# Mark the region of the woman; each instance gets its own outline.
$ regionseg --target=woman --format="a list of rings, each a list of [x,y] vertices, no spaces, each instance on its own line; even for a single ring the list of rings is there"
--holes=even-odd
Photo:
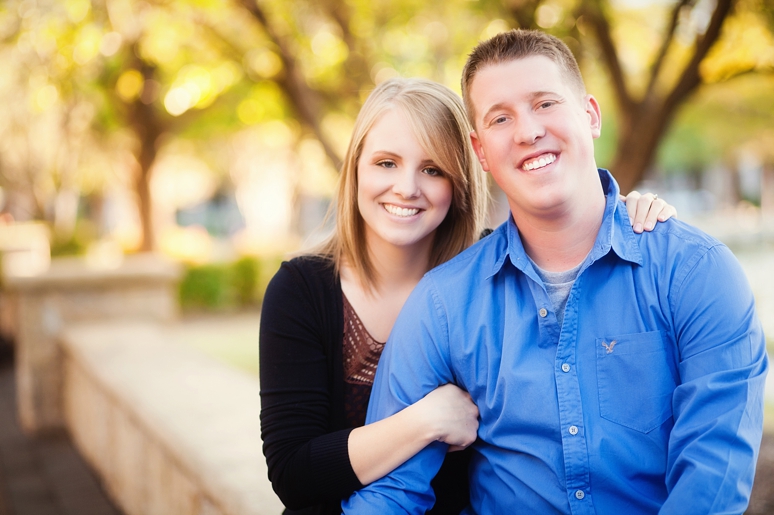
[[[400,413],[364,427],[371,386],[382,347],[405,300],[424,273],[476,242],[483,228],[487,197],[485,181],[468,139],[470,129],[459,97],[443,85],[420,79],[393,79],[378,86],[370,95],[357,118],[340,177],[336,208],[336,232],[316,253],[285,262],[267,289],[262,313],[260,359],[262,435],[271,483],[290,513],[340,514],[340,502],[354,491],[388,473],[432,441],[440,440],[459,450],[475,442],[478,411],[466,393],[453,385],[443,386]],[[431,513],[458,513],[467,503],[466,453],[450,453],[434,484],[438,502]],[[649,227],[675,212],[662,201],[634,193],[628,204],[633,223]]]

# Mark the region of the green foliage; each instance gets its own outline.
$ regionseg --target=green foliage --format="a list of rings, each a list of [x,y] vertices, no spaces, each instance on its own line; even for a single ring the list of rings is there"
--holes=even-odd
[[[761,74],[748,74],[726,82],[705,86],[681,109],[673,125],[667,133],[658,153],[658,166],[668,173],[680,173],[690,170],[700,169],[719,160],[733,160],[739,152],[750,151],[767,159],[774,159],[774,132],[771,127],[771,120],[774,113],[774,99],[770,93],[774,87],[774,76]]]
[[[198,265],[188,265],[179,287],[179,298],[181,307],[185,311],[224,311],[253,308],[259,305],[269,281],[279,267],[282,258],[276,256],[259,258],[247,256],[229,263]]]
[[[80,219],[76,225],[75,230],[70,234],[66,236],[58,235],[54,234],[51,244],[50,252],[52,257],[75,256],[85,254],[89,246],[96,238],[96,228],[94,224],[88,220],[84,219]]]
[[[249,305],[255,301],[257,283],[259,271],[259,264],[256,259],[248,257],[243,257],[231,265],[232,275],[232,281],[239,304],[244,306]]]
[[[229,267],[221,265],[205,265],[201,266],[192,266],[187,269],[179,288],[181,306],[184,310],[191,309],[220,310],[231,308],[235,306],[235,293],[232,286]]]

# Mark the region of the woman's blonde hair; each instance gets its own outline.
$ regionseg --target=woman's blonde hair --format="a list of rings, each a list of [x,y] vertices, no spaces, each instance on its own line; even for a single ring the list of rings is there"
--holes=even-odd
[[[452,201],[446,217],[436,230],[430,257],[430,268],[448,260],[478,240],[484,226],[487,209],[488,193],[484,176],[469,140],[470,127],[460,97],[447,87],[428,80],[396,78],[380,83],[369,96],[358,115],[342,167],[334,206],[336,217],[336,232],[321,246],[320,252],[331,256],[338,272],[344,261],[357,273],[362,284],[370,289],[378,280],[367,249],[364,222],[358,208],[358,189],[357,167],[367,135],[377,120],[388,110],[399,109],[408,121],[412,131],[422,148],[450,181],[452,186]]]

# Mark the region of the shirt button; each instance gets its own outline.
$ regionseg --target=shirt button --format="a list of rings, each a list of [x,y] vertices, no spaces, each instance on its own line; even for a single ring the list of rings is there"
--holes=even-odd
[[[570,371],[570,365],[566,363],[563,363],[561,367],[562,371],[566,373]]]
[[[539,311],[539,314],[541,318],[545,318],[546,317],[548,312],[547,311],[545,308],[541,308]]]
[[[584,499],[585,495],[585,493],[581,490],[577,490],[575,493],[575,497],[579,500],[580,500]]]
[[[576,425],[575,427],[574,425],[569,427],[569,432],[571,435],[575,435],[578,433],[578,429]]]

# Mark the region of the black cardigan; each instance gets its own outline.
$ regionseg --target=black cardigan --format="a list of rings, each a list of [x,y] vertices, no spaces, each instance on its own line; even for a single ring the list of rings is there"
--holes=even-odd
[[[341,514],[340,502],[362,486],[351,467],[348,454],[348,437],[352,429],[347,427],[344,411],[344,386],[342,357],[343,317],[341,284],[330,260],[316,256],[304,256],[285,262],[270,283],[265,294],[261,316],[260,339],[261,425],[264,454],[267,460],[269,478],[275,491],[287,508],[285,514]],[[467,467],[469,460],[469,451],[448,454],[443,466],[433,483],[437,497],[436,507],[429,513],[442,514],[458,514],[468,503]]]

